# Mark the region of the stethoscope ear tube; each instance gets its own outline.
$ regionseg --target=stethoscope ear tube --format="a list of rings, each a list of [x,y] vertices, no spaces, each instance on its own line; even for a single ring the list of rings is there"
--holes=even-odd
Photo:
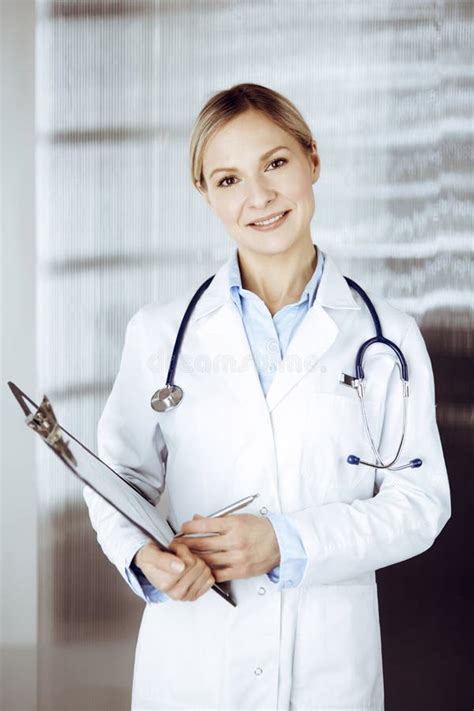
[[[420,458],[416,458],[410,461],[408,464],[397,467],[386,467],[380,464],[376,465],[362,460],[355,455],[349,455],[347,458],[347,463],[355,465],[363,464],[368,466],[381,469],[388,468],[392,471],[396,471],[401,470],[407,468],[417,468],[421,467],[423,462]]]

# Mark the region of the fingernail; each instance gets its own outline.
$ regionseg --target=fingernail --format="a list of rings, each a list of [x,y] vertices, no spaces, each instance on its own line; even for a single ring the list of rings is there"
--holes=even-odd
[[[177,561],[172,561],[171,566],[172,569],[176,572],[182,572],[184,569],[185,568],[184,563]]]

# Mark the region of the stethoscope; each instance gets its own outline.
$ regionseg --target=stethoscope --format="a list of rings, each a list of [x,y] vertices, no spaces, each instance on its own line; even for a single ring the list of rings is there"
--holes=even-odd
[[[344,277],[349,286],[358,293],[368,308],[374,324],[376,335],[362,344],[357,353],[355,363],[355,376],[351,376],[344,373],[340,375],[340,382],[357,389],[360,403],[365,431],[375,458],[376,463],[368,462],[353,454],[347,456],[347,463],[355,465],[362,464],[373,468],[397,471],[408,468],[419,468],[422,464],[422,460],[418,458],[410,460],[409,463],[395,467],[393,466],[399,459],[405,437],[406,427],[407,401],[409,396],[408,373],[408,368],[406,360],[400,348],[394,343],[383,336],[379,317],[372,302],[364,290],[354,281],[348,277]],[[401,381],[403,397],[403,417],[401,438],[395,455],[389,463],[384,463],[370,431],[365,405],[365,378],[363,366],[363,358],[368,348],[375,343],[381,343],[392,349],[396,356]],[[158,412],[166,412],[178,406],[183,398],[183,389],[173,382],[178,358],[185,331],[192,313],[198,300],[214,279],[214,275],[206,280],[198,289],[192,298],[185,312],[179,327],[171,357],[165,386],[154,393],[151,399],[151,407]]]

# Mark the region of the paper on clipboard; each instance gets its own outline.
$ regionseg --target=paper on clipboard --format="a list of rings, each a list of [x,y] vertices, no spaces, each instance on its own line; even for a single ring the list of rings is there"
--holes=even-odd
[[[88,485],[143,532],[154,539],[161,549],[166,551],[175,534],[168,523],[153,503],[149,501],[141,490],[131,482],[111,468],[62,426],[57,421],[49,399],[45,395],[40,406],[36,404],[12,382],[7,382],[26,417],[26,424],[38,434],[63,462],[83,483]],[[215,584],[211,587],[232,605],[237,606],[229,592],[221,585]],[[35,408],[34,413],[29,409],[26,400]]]

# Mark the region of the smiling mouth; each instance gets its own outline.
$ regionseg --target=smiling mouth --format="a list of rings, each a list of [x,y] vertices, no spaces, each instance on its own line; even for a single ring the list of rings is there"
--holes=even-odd
[[[255,222],[249,223],[249,226],[254,227],[269,227],[278,223],[282,221],[286,216],[289,212],[289,210],[280,213],[266,220],[257,221]]]

